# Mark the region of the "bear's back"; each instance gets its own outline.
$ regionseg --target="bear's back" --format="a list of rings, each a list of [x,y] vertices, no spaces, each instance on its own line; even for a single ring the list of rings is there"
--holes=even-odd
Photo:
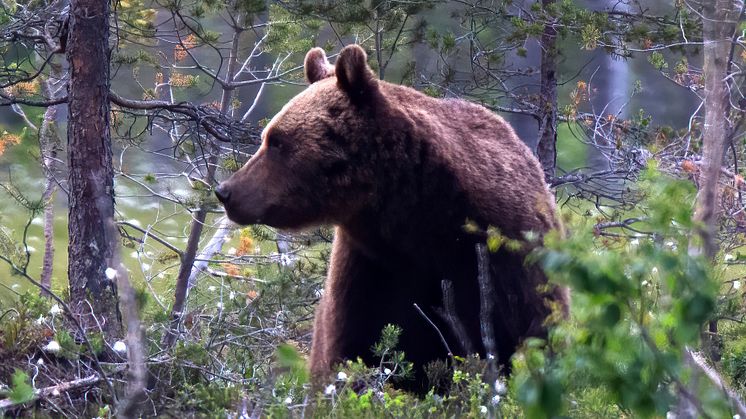
[[[388,105],[411,120],[416,138],[426,142],[436,163],[452,172],[477,213],[473,215],[494,226],[500,228],[503,233],[516,238],[526,231],[542,233],[559,226],[555,213],[554,199],[545,182],[543,172],[539,163],[528,146],[518,137],[508,122],[485,107],[459,99],[439,99],[430,97],[408,87],[380,82],[383,95]]]

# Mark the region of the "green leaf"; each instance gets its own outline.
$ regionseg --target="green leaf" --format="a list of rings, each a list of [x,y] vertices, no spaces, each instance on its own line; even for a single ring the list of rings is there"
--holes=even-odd
[[[28,381],[28,376],[24,371],[16,369],[12,377],[12,383],[11,390],[9,394],[9,397],[11,401],[17,404],[25,403],[34,399],[35,393],[33,388]]]

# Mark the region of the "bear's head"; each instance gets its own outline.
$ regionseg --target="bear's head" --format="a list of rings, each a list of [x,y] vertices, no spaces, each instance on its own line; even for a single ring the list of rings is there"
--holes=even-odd
[[[305,58],[305,75],[310,87],[289,101],[262,131],[262,144],[254,156],[240,169],[216,188],[215,193],[224,206],[228,217],[239,224],[266,224],[274,227],[295,229],[321,223],[343,223],[346,217],[367,205],[372,198],[374,185],[370,162],[366,162],[367,141],[375,135],[381,122],[376,117],[376,104],[380,99],[380,86],[367,63],[367,56],[361,47],[352,44],[341,51],[334,66],[330,65],[323,50],[319,48],[310,49]]]

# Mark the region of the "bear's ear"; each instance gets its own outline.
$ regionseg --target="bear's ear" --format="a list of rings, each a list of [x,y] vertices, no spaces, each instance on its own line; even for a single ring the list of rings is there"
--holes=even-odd
[[[332,76],[334,73],[334,67],[328,61],[324,50],[317,47],[311,49],[306,55],[304,62],[304,68],[306,80],[311,84],[328,77]]]
[[[363,49],[358,45],[349,45],[340,52],[335,64],[335,73],[339,87],[353,97],[357,97],[361,96],[376,86],[376,81],[372,72],[367,63],[367,55]]]

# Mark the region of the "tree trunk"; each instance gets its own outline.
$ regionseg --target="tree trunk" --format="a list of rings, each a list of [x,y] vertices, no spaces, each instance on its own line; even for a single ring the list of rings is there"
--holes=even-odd
[[[189,289],[196,284],[197,276],[202,270],[193,268],[199,247],[199,243],[207,216],[207,207],[202,203],[193,218],[186,248],[180,261],[180,268],[177,276],[174,303],[171,313],[171,324],[162,339],[162,343],[165,348],[169,348],[173,346],[179,335]],[[241,32],[241,15],[236,18],[225,80],[232,83],[237,70],[238,63],[237,58]],[[215,184],[215,174],[218,161],[219,148],[213,144],[209,144],[206,148],[211,154],[205,159],[207,164],[204,182],[211,185]],[[233,88],[224,88],[222,93],[220,111],[223,115],[227,115],[230,109],[232,96],[234,92]]]
[[[703,131],[703,168],[701,173],[700,186],[696,201],[695,220],[700,223],[698,232],[701,239],[701,250],[707,258],[714,258],[718,249],[716,238],[717,226],[717,200],[718,182],[729,132],[727,121],[729,90],[726,81],[728,62],[732,45],[731,39],[736,29],[736,23],[740,14],[741,3],[733,0],[702,1],[703,11],[704,62],[705,94],[704,102],[705,120]]]
[[[557,114],[557,79],[556,75],[557,59],[557,50],[556,43],[557,33],[551,21],[551,16],[545,14],[546,21],[541,40],[541,49],[542,53],[540,71],[540,95],[539,140],[537,146],[537,155],[544,171],[546,181],[550,182],[556,172],[556,159],[557,125],[558,121]],[[542,4],[545,9],[548,5],[553,4],[556,0],[542,0]]]
[[[108,339],[121,335],[121,320],[118,308],[115,282],[107,278],[106,271],[115,251],[116,228],[113,221],[114,209],[113,175],[108,94],[110,87],[109,59],[110,55],[108,40],[110,7],[108,0],[72,0],[70,6],[70,26],[67,47],[67,57],[70,68],[70,81],[68,89],[68,124],[69,250],[68,274],[70,289],[71,306],[86,329],[96,332],[102,331]]]
[[[55,209],[53,196],[57,188],[55,176],[57,171],[57,153],[60,147],[60,141],[57,122],[58,109],[61,105],[48,106],[45,111],[40,131],[40,144],[43,170],[45,177],[45,186],[42,198],[44,205],[44,225],[43,229],[45,246],[40,281],[46,288],[51,289],[51,281],[53,270],[55,249],[54,244],[54,223]],[[58,91],[54,81],[60,79],[62,67],[53,60],[50,64],[51,72],[49,78],[42,82],[44,96],[48,99],[55,99]],[[43,288],[40,292],[42,296],[47,295]]]

